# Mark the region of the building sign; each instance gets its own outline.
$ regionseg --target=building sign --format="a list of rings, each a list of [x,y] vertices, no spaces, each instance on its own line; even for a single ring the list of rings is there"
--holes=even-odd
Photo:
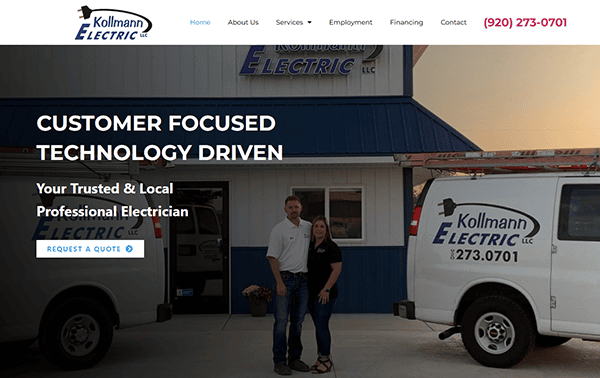
[[[358,45],[277,45],[273,46],[253,45],[249,50],[238,75],[246,76],[287,75],[349,75],[358,65],[362,65],[361,72],[371,74],[375,73],[374,63],[383,50],[383,46],[379,45],[372,46]]]

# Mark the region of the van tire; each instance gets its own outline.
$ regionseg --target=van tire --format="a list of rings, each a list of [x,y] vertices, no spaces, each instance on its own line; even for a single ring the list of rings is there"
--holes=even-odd
[[[472,357],[484,366],[500,368],[509,368],[520,362],[534,348],[536,336],[532,320],[523,306],[514,300],[500,296],[480,298],[467,308],[462,321],[462,337],[464,346]]]
[[[75,297],[66,300],[55,307],[50,313],[41,327],[39,341],[40,348],[45,357],[53,364],[63,370],[76,370],[90,368],[103,359],[110,347],[113,337],[113,324],[109,312],[98,302],[92,299],[84,297]]]
[[[555,347],[563,344],[572,339],[568,337],[553,336],[541,335],[538,334],[536,338],[536,346],[543,347]]]

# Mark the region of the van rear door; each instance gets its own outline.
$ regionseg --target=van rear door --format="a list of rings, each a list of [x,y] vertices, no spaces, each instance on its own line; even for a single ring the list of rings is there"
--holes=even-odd
[[[552,331],[600,335],[600,177],[581,177],[559,179],[559,194],[557,201],[553,240],[551,286],[552,305],[551,314],[551,327]]]

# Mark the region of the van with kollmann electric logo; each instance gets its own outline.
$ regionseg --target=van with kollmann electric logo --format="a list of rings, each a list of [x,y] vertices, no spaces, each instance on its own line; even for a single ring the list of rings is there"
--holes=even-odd
[[[0,271],[3,283],[0,287],[2,306],[0,313],[0,341],[3,351],[26,347],[37,340],[44,356],[61,369],[70,370],[88,368],[99,362],[107,354],[113,338],[113,330],[172,319],[172,309],[168,301],[165,252],[162,241],[162,230],[158,217],[123,216],[118,209],[130,206],[137,209],[146,209],[153,206],[151,197],[140,193],[126,194],[123,189],[128,185],[138,187],[140,183],[130,180],[106,180],[71,176],[67,177],[64,169],[57,172],[22,173],[27,169],[10,170],[7,162],[3,160],[0,177],[0,214],[0,228],[2,244]],[[92,188],[94,193],[73,193],[74,182],[78,187]],[[98,193],[101,184],[109,193]],[[84,256],[86,247],[89,255]]]
[[[184,204],[177,207],[187,210],[190,216],[176,219],[177,225],[175,233],[177,245],[177,264],[175,281],[176,299],[180,304],[186,299],[198,300],[202,295],[217,296],[223,292],[223,254],[221,250],[221,245],[223,238],[220,224],[216,210],[211,205]]]
[[[485,366],[505,368],[519,363],[535,345],[556,346],[566,342],[571,338],[600,341],[600,172],[596,172],[598,149],[592,150],[489,153],[475,153],[447,158],[404,156],[404,165],[464,172],[468,175],[431,179],[426,183],[416,204],[409,233],[407,264],[407,299],[394,304],[395,314],[407,318],[452,326],[440,335],[441,340],[460,332],[464,346],[472,357]],[[522,173],[491,174],[498,171]]]

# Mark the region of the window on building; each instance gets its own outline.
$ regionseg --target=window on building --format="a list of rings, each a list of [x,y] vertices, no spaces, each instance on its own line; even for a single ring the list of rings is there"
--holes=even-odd
[[[302,218],[312,222],[315,217],[319,215],[325,215],[329,221],[333,239],[350,240],[359,240],[363,238],[363,190],[360,188],[348,188],[326,187],[324,188],[293,188],[292,193],[300,198],[303,207]]]
[[[559,226],[558,239],[563,240],[594,241],[600,241],[600,185],[565,185],[562,192],[559,219]]]

